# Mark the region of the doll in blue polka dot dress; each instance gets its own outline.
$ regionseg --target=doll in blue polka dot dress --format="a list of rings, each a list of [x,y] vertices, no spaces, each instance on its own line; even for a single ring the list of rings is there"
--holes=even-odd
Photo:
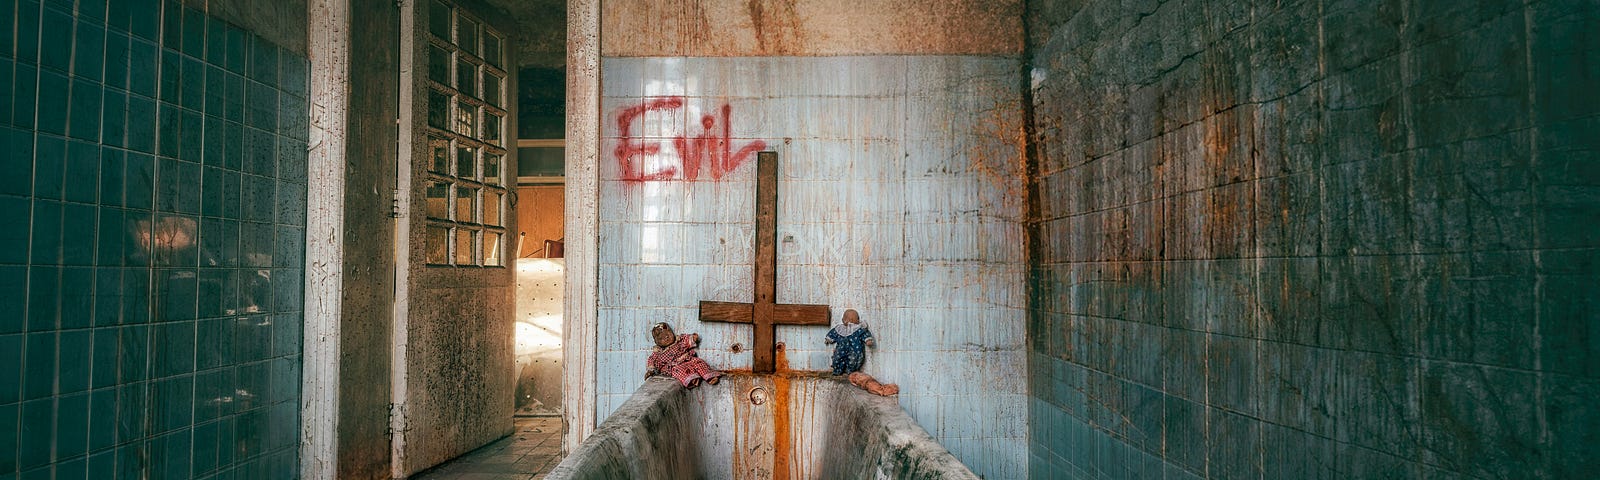
[[[825,339],[825,344],[836,344],[831,363],[833,375],[845,375],[860,371],[864,363],[866,354],[864,349],[875,346],[872,334],[868,328],[860,322],[858,313],[852,309],[844,311],[842,322],[829,331]]]
[[[846,375],[850,384],[874,394],[882,396],[896,395],[900,390],[897,384],[883,384],[868,374],[860,371],[865,361],[865,349],[876,345],[869,329],[861,323],[857,312],[851,309],[844,312],[841,324],[828,331],[825,344],[837,344],[832,359],[832,374],[837,375]]]

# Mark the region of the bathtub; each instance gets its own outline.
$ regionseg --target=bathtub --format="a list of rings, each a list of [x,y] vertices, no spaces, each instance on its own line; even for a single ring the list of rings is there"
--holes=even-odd
[[[720,384],[685,390],[669,378],[652,377],[547,476],[551,479],[979,479],[902,411],[894,398],[877,397],[850,385],[842,379],[806,374],[751,375],[736,373],[724,376]]]

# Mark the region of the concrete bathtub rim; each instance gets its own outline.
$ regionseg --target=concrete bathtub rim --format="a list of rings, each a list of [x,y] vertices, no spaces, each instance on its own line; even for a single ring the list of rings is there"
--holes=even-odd
[[[728,372],[719,385],[703,385],[693,390],[683,388],[670,378],[650,377],[580,445],[572,450],[545,478],[552,480],[587,478],[632,478],[614,457],[634,449],[638,430],[658,421],[661,410],[672,403],[683,403],[682,408],[692,408],[690,397],[696,390],[732,387],[742,376],[756,382],[778,376],[793,382],[818,382],[817,388],[831,388],[834,394],[849,402],[864,415],[877,419],[871,431],[880,436],[886,448],[876,456],[876,478],[927,478],[976,480],[980,478],[940,444],[901,407],[895,397],[880,397],[850,385],[843,376],[835,377],[822,372],[795,372],[760,375],[743,372]],[[612,469],[610,474],[597,473],[596,462],[607,462]],[[744,392],[726,392],[734,398],[743,398]],[[677,478],[677,476],[647,478]]]

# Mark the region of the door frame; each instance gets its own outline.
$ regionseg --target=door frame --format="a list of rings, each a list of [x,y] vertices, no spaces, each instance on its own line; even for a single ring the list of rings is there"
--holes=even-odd
[[[563,453],[569,453],[593,431],[596,425],[596,389],[595,352],[598,312],[599,184],[601,51],[601,0],[567,0],[567,62],[565,179],[565,290],[563,320],[563,381],[562,414],[566,433],[563,438]]]

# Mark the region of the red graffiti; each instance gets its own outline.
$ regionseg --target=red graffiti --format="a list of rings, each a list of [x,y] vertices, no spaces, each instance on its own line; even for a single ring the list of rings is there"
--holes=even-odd
[[[767,146],[763,141],[757,140],[733,151],[731,135],[731,106],[724,104],[720,109],[720,116],[706,115],[700,119],[702,133],[692,136],[679,136],[672,139],[682,171],[682,179],[697,180],[703,166],[709,168],[712,179],[718,179],[737,168]],[[666,180],[678,178],[679,167],[666,167],[650,173],[643,173],[636,157],[660,153],[660,144],[641,142],[632,137],[631,126],[634,120],[653,110],[674,110],[684,108],[683,97],[666,97],[653,100],[631,107],[620,112],[617,119],[620,138],[615,153],[620,166],[622,179],[631,181]]]

